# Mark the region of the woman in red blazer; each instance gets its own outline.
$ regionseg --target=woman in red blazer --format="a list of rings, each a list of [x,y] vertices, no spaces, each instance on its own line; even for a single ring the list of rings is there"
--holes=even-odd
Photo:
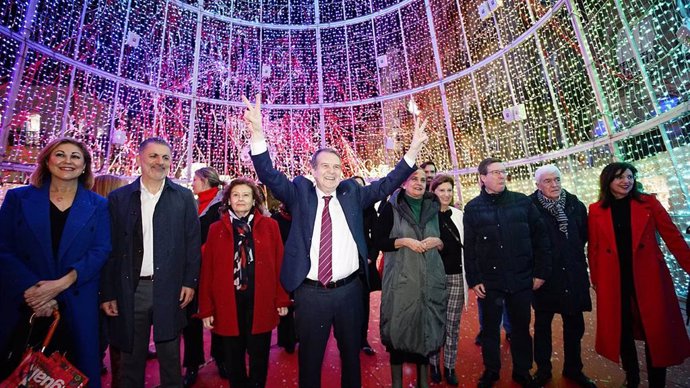
[[[204,326],[220,336],[229,367],[229,379],[233,388],[256,387],[265,387],[268,367],[271,332],[278,324],[279,316],[285,315],[290,302],[287,294],[280,285],[279,276],[283,253],[283,246],[277,221],[262,215],[262,197],[256,184],[251,179],[237,178],[230,183],[223,193],[220,220],[210,226],[203,254],[199,292],[199,314]],[[245,360],[249,354],[249,376]]]
[[[683,363],[684,359],[690,356],[690,343],[684,325],[670,273],[656,238],[658,232],[683,269],[690,272],[690,248],[664,208],[654,196],[640,193],[636,181],[637,170],[630,163],[611,163],[604,168],[600,177],[600,200],[589,207],[589,240],[588,253],[592,284],[597,294],[597,320],[596,349],[599,354],[616,362],[620,359],[626,373],[627,387],[638,387],[640,382],[638,362],[634,339],[644,340],[650,387],[665,387],[666,367]]]

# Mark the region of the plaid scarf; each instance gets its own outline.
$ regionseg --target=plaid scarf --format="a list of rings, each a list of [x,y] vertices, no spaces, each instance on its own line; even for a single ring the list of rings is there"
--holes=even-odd
[[[537,197],[542,206],[553,216],[555,217],[559,225],[559,229],[568,239],[568,219],[564,211],[565,207],[566,191],[562,189],[560,195],[557,200],[553,200],[546,197],[540,192],[542,191],[537,191]]]
[[[253,211],[246,217],[239,218],[231,209],[229,213],[232,221],[234,238],[234,261],[233,284],[237,290],[246,290],[248,286],[248,275],[247,266],[254,262],[253,253],[253,240],[251,226],[254,216]]]

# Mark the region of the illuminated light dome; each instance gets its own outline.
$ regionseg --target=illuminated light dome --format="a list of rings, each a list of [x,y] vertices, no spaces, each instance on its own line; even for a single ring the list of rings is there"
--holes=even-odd
[[[374,177],[386,171],[400,158],[411,137],[412,119],[405,106],[412,97],[429,121],[430,140],[422,155],[458,178],[459,201],[464,202],[478,194],[476,165],[488,155],[508,161],[511,189],[531,193],[533,171],[543,163],[556,163],[564,173],[564,186],[587,203],[595,201],[600,168],[615,158],[635,162],[646,190],[656,193],[680,226],[690,224],[688,189],[690,182],[690,48],[685,46],[690,4],[680,0],[399,0],[68,0],[2,0],[0,15],[0,95],[1,113],[0,144],[5,181],[20,182],[23,172],[31,169],[38,149],[56,136],[65,135],[85,140],[93,147],[97,171],[135,176],[134,156],[137,144],[145,137],[159,135],[173,143],[175,177],[189,178],[193,165],[208,164],[227,176],[254,175],[248,158],[247,132],[241,117],[241,95],[263,93],[267,133],[273,157],[282,170],[292,175],[307,171],[307,159],[316,148],[329,145],[342,151],[346,173]],[[688,282],[681,271],[675,271],[677,283]]]

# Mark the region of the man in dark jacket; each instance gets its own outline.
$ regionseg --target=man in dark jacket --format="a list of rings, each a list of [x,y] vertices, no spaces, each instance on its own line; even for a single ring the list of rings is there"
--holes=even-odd
[[[552,246],[552,272],[542,287],[535,291],[534,300],[535,317],[534,334],[534,347],[535,359],[538,369],[535,379],[540,386],[545,384],[552,378],[552,336],[551,327],[554,314],[561,314],[563,325],[564,359],[563,376],[586,388],[596,388],[595,383],[582,373],[581,342],[585,329],[583,311],[591,311],[592,307],[589,291],[590,286],[584,249],[587,241],[587,214],[585,205],[575,196],[562,189],[560,171],[555,165],[546,165],[536,169],[535,178],[537,189],[530,197],[539,211],[546,227]]]
[[[478,388],[491,387],[499,379],[500,363],[500,325],[504,301],[512,324],[511,352],[513,364],[512,379],[524,387],[537,386],[529,372],[532,366],[532,340],[529,330],[531,311],[532,292],[540,287],[551,272],[550,253],[550,243],[538,210],[527,196],[506,189],[507,170],[500,159],[489,158],[482,161],[478,168],[482,189],[480,194],[466,205],[464,218],[466,275],[468,284],[478,296],[483,310],[482,352],[485,370],[478,383]]]
[[[142,172],[141,177],[130,184],[112,192],[109,197],[113,249],[101,275],[101,307],[111,319],[110,326],[111,344],[122,351],[122,370],[120,387],[143,388],[149,339],[152,325],[159,363],[161,387],[182,387],[179,334],[186,323],[185,308],[192,299],[198,280],[200,265],[200,226],[193,194],[187,189],[174,183],[167,178],[171,163],[171,146],[162,138],[149,138],[141,143],[137,160]]]

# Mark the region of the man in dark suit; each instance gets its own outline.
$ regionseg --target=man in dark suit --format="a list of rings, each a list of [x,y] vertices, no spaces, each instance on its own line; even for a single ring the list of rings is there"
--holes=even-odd
[[[280,280],[287,292],[294,292],[296,327],[299,339],[299,387],[304,388],[319,388],[321,384],[321,370],[324,354],[332,326],[340,350],[342,371],[340,388],[361,388],[360,360],[361,324],[363,318],[362,285],[359,279],[360,270],[367,274],[367,250],[363,227],[363,210],[390,194],[416,169],[414,161],[427,139],[424,129],[426,124],[415,120],[415,132],[408,152],[391,173],[384,178],[362,188],[354,179],[342,180],[341,159],[334,149],[320,149],[312,156],[311,163],[314,182],[300,175],[291,182],[285,175],[274,168],[268,153],[261,122],[260,95],[257,95],[256,105],[252,105],[244,96],[243,100],[248,108],[244,116],[252,131],[251,148],[253,164],[259,178],[290,211],[293,217],[293,223],[286,245]]]
[[[137,160],[142,172],[141,177],[132,183],[109,194],[113,250],[102,274],[101,295],[102,309],[112,318],[110,335],[111,344],[122,351],[122,373],[120,386],[131,388],[143,388],[150,331],[152,324],[160,368],[161,387],[182,387],[179,334],[186,324],[185,307],[192,299],[198,280],[200,261],[200,228],[193,194],[187,189],[174,183],[167,178],[171,163],[171,146],[162,138],[149,138],[141,143]]]

